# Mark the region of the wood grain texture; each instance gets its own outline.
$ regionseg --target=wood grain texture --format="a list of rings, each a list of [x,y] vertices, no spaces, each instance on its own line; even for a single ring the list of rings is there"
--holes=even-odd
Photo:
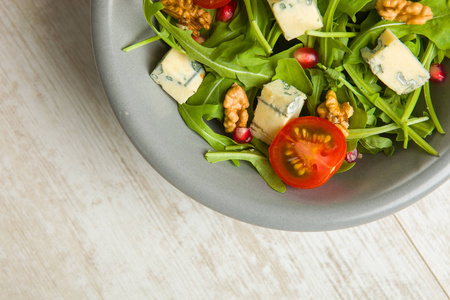
[[[284,232],[256,227],[223,216],[204,207],[175,189],[148,165],[131,144],[115,118],[102,89],[95,66],[90,37],[90,1],[42,0],[16,2],[0,0],[0,136],[0,299],[370,299],[448,299],[450,292],[450,224],[449,181],[416,204],[393,216],[359,227],[331,232],[315,233]]]

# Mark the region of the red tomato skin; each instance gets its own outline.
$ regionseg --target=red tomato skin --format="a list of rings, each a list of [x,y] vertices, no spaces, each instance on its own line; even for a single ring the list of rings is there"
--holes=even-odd
[[[308,116],[294,119],[284,126],[274,139],[269,148],[269,159],[275,171],[282,181],[293,187],[303,189],[311,189],[319,187],[328,181],[336,172],[342,164],[347,152],[347,147],[345,137],[338,127],[327,120],[319,117]],[[324,161],[318,160],[314,170],[307,176],[300,178],[292,175],[285,167],[285,162],[281,154],[284,145],[288,142],[292,145],[296,143],[289,135],[293,128],[300,126],[306,126],[312,129],[317,128],[331,135],[335,145],[329,155],[319,157]],[[310,147],[307,152],[313,153],[317,152],[322,153],[323,148],[320,144],[316,147],[313,145],[319,143],[313,143],[306,141],[297,144],[303,144]],[[315,158],[312,158],[312,161],[316,162]],[[307,153],[305,157],[309,158]],[[311,171],[310,167],[307,171]],[[300,152],[300,155],[305,154]]]
[[[210,9],[215,9],[223,6],[229,3],[232,0],[193,0],[194,3],[199,6],[203,8]]]

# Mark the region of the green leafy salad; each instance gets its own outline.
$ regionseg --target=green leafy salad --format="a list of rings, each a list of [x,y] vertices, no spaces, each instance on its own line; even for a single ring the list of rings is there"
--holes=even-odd
[[[143,0],[143,9],[146,20],[156,35],[149,39],[127,47],[125,52],[152,42],[164,42],[178,53],[172,58],[175,72],[181,65],[182,54],[190,63],[194,76],[185,82],[177,82],[179,89],[173,82],[167,55],[151,74],[152,79],[163,86],[167,82],[165,90],[174,88],[172,95],[178,102],[178,111],[188,127],[197,133],[213,148],[204,155],[209,162],[232,161],[237,167],[244,160],[252,164],[270,187],[279,192],[286,192],[286,184],[302,188],[313,188],[327,181],[333,174],[350,170],[357,161],[345,159],[346,153],[372,154],[381,152],[389,156],[394,153],[394,143],[406,149],[409,143],[415,143],[430,155],[438,156],[438,152],[424,139],[434,132],[444,133],[432,104],[429,80],[433,80],[432,66],[442,67],[441,62],[450,56],[450,0],[423,0],[418,3],[429,8],[433,13],[425,23],[419,25],[383,18],[375,7],[377,1],[365,0],[340,1],[333,0],[233,0],[233,17],[225,22],[218,20],[219,9],[202,8],[211,16],[210,27],[198,30],[203,43],[193,37],[193,31],[185,26],[180,26],[178,19],[164,11],[164,3]],[[239,142],[223,129],[225,115],[224,100],[233,83],[242,87],[248,100],[248,127],[253,130],[256,116],[261,119],[263,114],[258,105],[264,102],[274,115],[274,119],[257,122],[262,127],[281,118],[304,120],[282,131],[269,141],[255,134],[250,142]],[[336,133],[344,142],[325,145],[334,135],[335,127],[312,128],[319,117],[317,110],[330,90],[334,92],[339,103],[347,103],[352,109],[346,134]],[[298,36],[291,35],[294,13],[288,11],[305,5],[314,7],[320,16],[310,21],[321,26],[308,27]],[[301,101],[286,92],[282,101],[287,101],[286,111],[266,101],[262,94],[276,94],[274,86],[269,92],[269,83],[282,82],[285,91],[292,88],[305,98]],[[298,49],[315,49],[318,61],[313,67],[303,67],[296,56]],[[294,99],[301,110],[289,116]],[[329,153],[342,153],[333,161],[326,158]],[[297,172],[292,181],[281,173]],[[408,60],[400,51],[411,53],[412,60]],[[325,172],[324,177],[316,176],[315,172]],[[307,148],[316,143],[323,144],[319,147]],[[320,162],[308,156],[319,156]],[[297,133],[297,139],[289,137]],[[293,155],[295,151],[306,153]],[[173,3],[186,1],[168,1]],[[262,92],[266,85],[268,90]]]

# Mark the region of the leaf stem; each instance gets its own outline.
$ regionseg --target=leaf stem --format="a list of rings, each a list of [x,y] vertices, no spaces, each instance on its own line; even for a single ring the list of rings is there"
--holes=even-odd
[[[278,22],[275,22],[269,33],[268,42],[271,48],[273,48],[275,45],[278,39],[282,34],[282,31],[278,24]]]
[[[361,25],[352,23],[347,23],[346,26],[347,27],[351,28],[360,29],[361,27]]]
[[[424,92],[424,97],[428,112],[429,112],[431,120],[432,120],[434,125],[435,125],[436,129],[439,133],[443,134],[445,133],[439,121],[433,106],[431,99],[430,88],[428,81],[424,86],[423,90]],[[433,60],[437,55],[437,48],[435,44],[431,41],[429,41],[427,48],[423,56],[422,61],[423,66],[424,65],[425,69],[429,70],[431,64]]]
[[[126,47],[122,49],[122,51],[127,52],[129,52],[140,47],[148,44],[161,39],[161,37],[159,36],[154,36],[152,37],[147,39],[131,45]]]
[[[170,22],[162,15],[161,11],[165,6],[160,2],[153,3],[151,0],[144,0],[143,3],[144,14],[147,22],[156,34],[158,36],[170,46],[181,52],[185,51],[179,47],[176,42],[171,40],[168,36],[164,36],[161,32],[157,30],[152,21],[152,16],[154,16],[158,21],[161,24],[165,23],[170,25]]]
[[[327,38],[348,38],[355,37],[360,33],[356,32],[327,32],[311,30],[307,30],[305,33],[310,36],[320,37]]]
[[[393,123],[382,126],[373,128],[353,129],[348,129],[349,135],[346,139],[349,140],[357,140],[363,138],[388,132],[401,128],[398,124]],[[429,120],[429,117],[424,117],[416,118],[412,118],[407,121],[407,125],[411,125],[415,124]]]
[[[359,96],[364,96],[350,83],[344,78],[341,76],[340,76],[336,78],[333,77],[333,79],[336,79],[343,84],[352,92],[356,95]],[[322,69],[328,74],[329,69],[325,66],[324,65],[319,63],[317,66]]]
[[[328,5],[325,15],[323,19],[324,20],[324,24],[323,29],[324,27],[325,32],[332,32],[333,26],[333,17],[340,0],[331,0],[329,4]],[[328,44],[328,38],[327,40],[326,38],[321,40],[320,54],[323,64],[328,67],[331,65],[331,61],[333,61],[329,58],[329,54],[331,57],[331,53],[328,53],[329,49]]]
[[[247,13],[252,30],[261,46],[262,46],[265,52],[269,55],[271,54],[273,50],[271,46],[266,39],[262,33],[254,17],[250,0],[244,0],[245,5],[246,7]]]
[[[408,144],[408,134],[406,121],[411,115],[411,114],[415,107],[419,98],[422,87],[418,88],[413,92],[409,94],[407,99],[404,112],[401,119],[402,127],[405,134],[404,142],[403,144],[403,148],[406,149]]]
[[[269,159],[257,150],[245,150],[241,151],[220,151],[214,152],[210,151],[205,154],[205,158],[211,163],[214,163],[229,160],[245,160],[251,163],[256,169],[261,176],[271,188],[278,192],[283,193],[286,191],[286,186],[283,182],[274,171]]]
[[[424,96],[426,105],[432,121],[435,126],[437,131],[441,134],[445,134],[445,132],[439,121],[433,106],[431,99],[429,82],[427,82],[424,86]]]
[[[241,144],[239,145],[233,145],[225,146],[225,151],[236,151],[245,150],[253,147],[252,146],[251,144]]]

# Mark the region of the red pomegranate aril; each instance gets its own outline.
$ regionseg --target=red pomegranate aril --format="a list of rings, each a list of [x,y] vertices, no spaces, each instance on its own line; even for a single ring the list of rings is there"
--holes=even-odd
[[[237,4],[236,2],[232,0],[227,4],[217,9],[217,19],[221,22],[227,23],[228,22],[232,20],[234,16]]]
[[[201,45],[202,44],[206,41],[206,38],[204,36],[200,35],[199,36],[195,37],[197,36],[192,36],[195,41],[199,44]]]
[[[436,82],[439,83],[443,82],[446,78],[446,74],[443,69],[442,65],[437,63],[432,63],[430,69],[430,81]]]
[[[356,161],[359,157],[359,153],[356,147],[354,150],[350,151],[346,154],[345,160],[349,163],[353,163],[356,162]]]
[[[315,49],[307,47],[303,47],[295,51],[294,55],[295,59],[299,62],[302,67],[302,68],[306,69],[311,68],[317,65],[319,58],[318,52]]]
[[[250,128],[244,127],[237,127],[235,128],[233,137],[236,142],[242,144],[251,142],[253,136],[251,131]]]

